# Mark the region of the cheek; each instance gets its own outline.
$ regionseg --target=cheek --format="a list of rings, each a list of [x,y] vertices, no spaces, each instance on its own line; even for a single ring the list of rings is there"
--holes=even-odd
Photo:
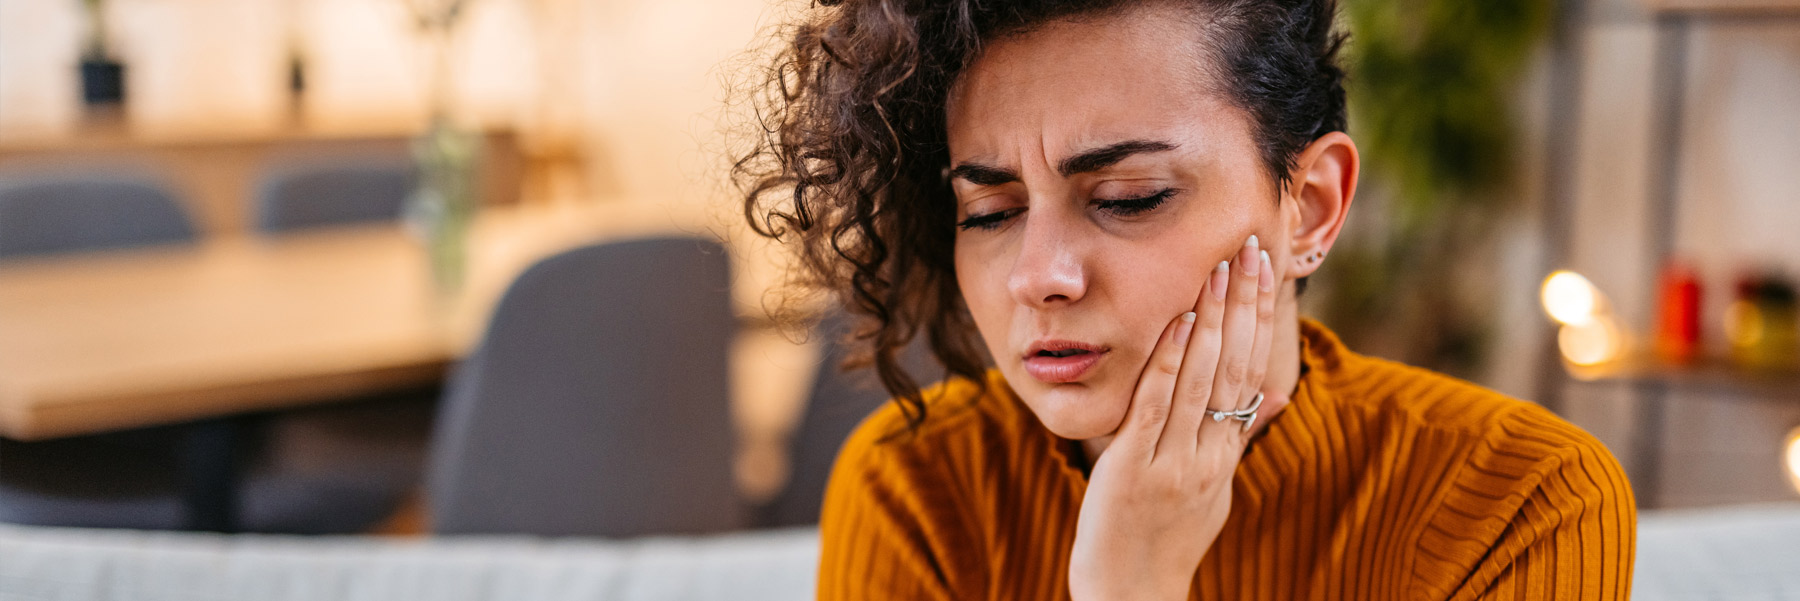
[[[1217,261],[1209,251],[1194,244],[1184,248],[1172,243],[1158,246],[1119,261],[1107,270],[1115,314],[1123,332],[1128,332],[1140,359],[1146,359],[1156,340],[1173,318],[1194,308],[1203,285]]]
[[[1006,317],[1011,314],[1010,300],[1005,289],[1005,273],[1000,270],[1001,261],[990,260],[979,256],[965,245],[959,243],[954,253],[955,277],[962,297],[984,341],[1004,341]],[[990,342],[990,351],[994,350]]]

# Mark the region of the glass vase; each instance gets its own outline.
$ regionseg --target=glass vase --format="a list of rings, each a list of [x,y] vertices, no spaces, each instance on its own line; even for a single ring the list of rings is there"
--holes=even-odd
[[[468,236],[477,201],[477,168],[481,152],[481,140],[478,134],[454,127],[445,119],[434,119],[432,125],[412,142],[412,154],[418,169],[417,185],[407,202],[405,217],[410,229],[422,240],[428,254],[431,276],[435,290],[441,297],[455,297],[461,290],[466,276]]]

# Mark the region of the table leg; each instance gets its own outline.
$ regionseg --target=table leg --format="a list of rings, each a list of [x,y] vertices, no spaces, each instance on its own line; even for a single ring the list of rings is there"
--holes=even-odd
[[[238,456],[244,431],[243,418],[228,417],[201,421],[189,425],[183,452],[184,476],[182,494],[188,516],[188,528],[193,530],[229,533],[238,531],[237,508],[239,481]]]

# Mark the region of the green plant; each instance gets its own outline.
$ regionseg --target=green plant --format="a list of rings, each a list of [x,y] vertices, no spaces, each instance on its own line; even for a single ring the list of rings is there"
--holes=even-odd
[[[1525,67],[1553,25],[1555,6],[1550,0],[1349,0],[1344,7],[1352,36],[1349,47],[1351,131],[1363,154],[1365,182],[1346,237],[1333,252],[1332,265],[1319,273],[1319,293],[1309,292],[1309,308],[1322,316],[1356,346],[1433,368],[1468,376],[1480,363],[1490,325],[1484,288],[1481,249],[1491,244],[1496,228],[1516,211],[1517,127],[1512,108]]]

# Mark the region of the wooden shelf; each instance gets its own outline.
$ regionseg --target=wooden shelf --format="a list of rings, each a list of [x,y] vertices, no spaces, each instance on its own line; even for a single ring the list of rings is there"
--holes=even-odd
[[[308,127],[298,123],[273,123],[262,126],[196,128],[190,129],[173,128],[144,130],[135,128],[120,115],[85,118],[79,127],[70,132],[34,135],[9,134],[0,137],[0,154],[86,152],[128,150],[169,150],[189,147],[250,146],[303,142],[334,142],[399,139],[408,140],[420,133],[420,128],[401,124],[380,124],[358,129]]]
[[[258,186],[271,169],[310,162],[376,161],[411,162],[413,133],[402,129],[346,131],[293,128],[263,131],[201,132],[179,135],[143,135],[119,123],[111,123],[62,137],[0,140],[0,175],[24,177],[85,171],[142,174],[158,178],[181,199],[203,233],[210,236],[250,235]],[[479,169],[481,203],[489,205],[507,205],[519,203],[526,160],[516,135],[508,130],[483,132],[483,156]]]
[[[1672,387],[1722,389],[1761,397],[1800,399],[1800,363],[1785,369],[1754,369],[1741,366],[1724,357],[1705,357],[1688,364],[1675,364],[1650,356],[1634,356],[1599,365],[1583,366],[1564,363],[1568,374],[1577,381],[1667,385]]]
[[[1708,15],[1734,15],[1752,16],[1768,14],[1791,14],[1800,15],[1800,0],[1644,0],[1644,4],[1652,11],[1686,13]]]

